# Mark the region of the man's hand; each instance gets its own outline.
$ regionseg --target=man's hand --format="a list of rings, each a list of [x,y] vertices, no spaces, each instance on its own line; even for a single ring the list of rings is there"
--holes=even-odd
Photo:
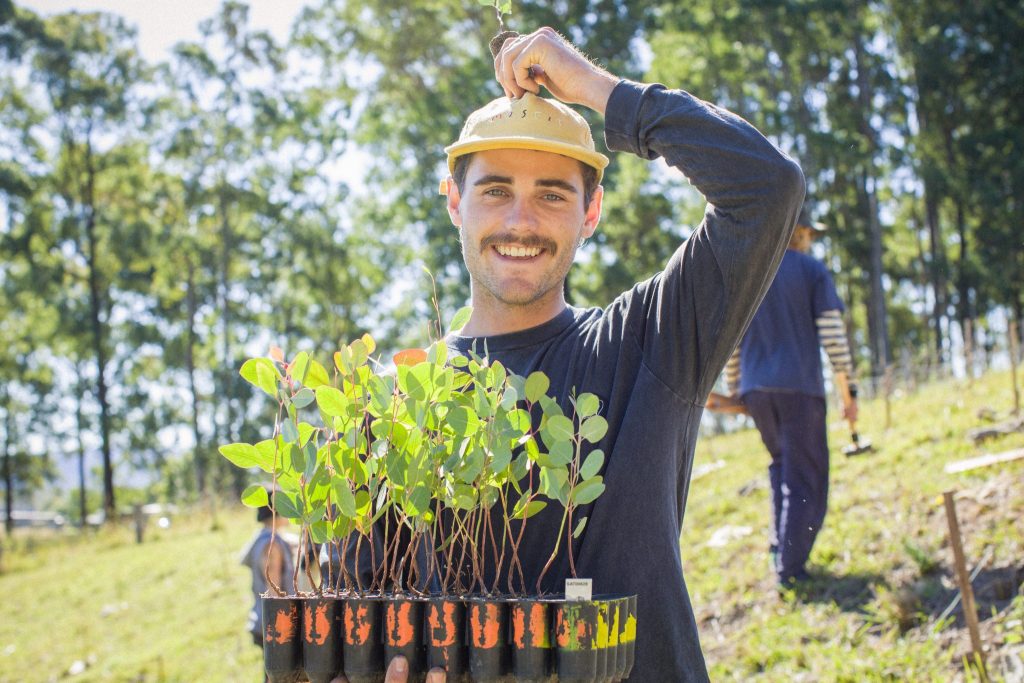
[[[408,665],[404,657],[396,657],[391,662],[387,671],[384,683],[407,683],[408,677]],[[446,679],[446,675],[444,670],[435,668],[429,672],[426,679],[426,683],[445,683]],[[332,680],[331,683],[348,683],[347,679],[343,676],[339,676]]]
[[[843,414],[844,418],[851,422],[856,422],[858,415],[858,404],[856,398],[851,398],[849,401],[844,403],[843,408]]]
[[[582,104],[604,115],[606,104],[619,79],[592,63],[574,46],[549,27],[544,27],[532,33],[507,40],[494,60],[495,76],[508,97],[519,98],[527,91],[539,95],[541,84],[557,99],[566,103]]]
[[[725,395],[715,392],[711,392],[706,402],[706,408],[714,412],[718,412],[728,414],[745,414],[750,415],[739,396],[733,394]]]

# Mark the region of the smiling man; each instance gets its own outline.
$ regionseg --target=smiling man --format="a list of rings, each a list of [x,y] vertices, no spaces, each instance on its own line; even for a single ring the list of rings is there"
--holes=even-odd
[[[472,317],[459,335],[446,340],[453,353],[484,353],[521,376],[538,370],[550,377],[549,393],[569,412],[572,395],[589,391],[599,397],[610,429],[595,447],[604,450],[604,495],[577,512],[589,522],[572,544],[577,575],[592,579],[595,592],[638,594],[636,661],[629,680],[656,683],[708,680],[683,573],[679,544],[697,434],[707,396],[771,282],[787,245],[805,191],[801,169],[743,119],[681,91],[618,79],[594,64],[548,27],[507,41],[495,59],[495,73],[506,94],[470,115],[457,141],[447,148],[450,176],[440,183],[451,219],[458,229],[471,282]],[[607,147],[665,161],[685,176],[708,200],[703,221],[670,258],[663,271],[623,293],[603,309],[568,307],[562,291],[578,245],[598,229],[603,195],[600,183],[608,158],[597,152],[587,122],[566,104],[581,104],[604,116]],[[530,519],[519,555],[526,586],[533,586],[542,574],[544,592],[561,592],[570,573],[566,544],[546,574],[542,572],[560,528],[561,516],[555,504]],[[404,681],[397,659],[387,681]],[[488,566],[485,581],[491,586],[495,568]],[[541,85],[557,99],[540,98]],[[444,681],[437,671],[427,681]]]
[[[450,176],[442,184],[451,220],[459,230],[464,259],[471,278],[472,317],[459,336],[447,340],[454,353],[485,352],[521,376],[539,369],[551,378],[550,392],[567,409],[573,392],[592,392],[601,398],[610,429],[598,447],[607,454],[603,470],[606,492],[582,513],[590,522],[573,546],[578,576],[593,578],[595,591],[638,593],[637,660],[630,680],[656,682],[708,679],[684,580],[678,545],[699,423],[707,395],[771,282],[787,244],[805,192],[800,168],[741,118],[681,91],[624,81],[599,68],[550,28],[507,41],[495,59],[495,73],[506,94],[470,115],[457,141],[447,148]],[[609,159],[597,152],[587,123],[566,104],[581,104],[604,116],[607,147],[669,162],[708,199],[704,220],[657,275],[617,297],[606,309],[567,306],[562,289],[578,246],[598,229],[603,195],[600,181]],[[521,558],[528,586],[539,576],[561,521],[555,505],[530,520]],[[545,580],[545,590],[562,591],[569,568],[564,551]],[[557,99],[538,97],[542,85]]]

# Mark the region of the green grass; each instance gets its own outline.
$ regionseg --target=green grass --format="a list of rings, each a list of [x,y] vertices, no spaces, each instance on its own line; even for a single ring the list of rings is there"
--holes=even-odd
[[[149,527],[144,545],[137,545],[131,528],[113,529],[80,537],[33,537],[31,544],[15,535],[16,549],[5,553],[0,585],[4,615],[0,620],[0,682],[70,680],[81,681],[260,681],[261,656],[243,627],[250,602],[247,570],[237,563],[237,555],[255,528],[254,515],[248,509],[219,514],[219,530],[214,530],[209,514],[175,519],[170,530]],[[76,661],[89,664],[84,672],[72,678],[66,674]]]
[[[1024,446],[1022,432],[976,446],[965,437],[970,428],[981,426],[977,409],[988,406],[1005,418],[1012,407],[1009,373],[992,373],[980,381],[937,383],[892,401],[891,426],[886,432],[884,407],[881,400],[864,404],[858,430],[873,441],[877,452],[846,459],[839,451],[850,440],[848,428],[831,409],[829,438],[833,453],[829,513],[811,557],[812,585],[798,594],[778,595],[768,569],[769,492],[767,482],[768,456],[754,429],[703,440],[698,444],[696,465],[722,459],[728,465],[693,482],[680,546],[712,680],[904,681],[949,681],[964,673],[961,658],[970,648],[961,610],[941,622],[937,619],[956,594],[942,492],[958,490],[957,506],[969,569],[986,556],[990,559],[974,584],[985,642],[993,656],[1021,641],[1024,598],[1013,575],[1024,567],[1024,460],[953,475],[943,472],[947,462]],[[719,549],[706,546],[709,535],[724,525],[752,527],[753,532]]]
[[[938,617],[956,594],[941,493],[952,488],[960,492],[957,504],[969,566],[989,558],[975,585],[989,659],[1024,646],[1024,598],[1011,575],[1024,565],[1024,460],[951,476],[943,472],[944,465],[955,460],[1024,446],[1024,433],[975,446],[966,439],[967,430],[981,425],[976,410],[988,406],[1005,418],[1012,400],[1008,373],[994,373],[973,383],[937,383],[892,402],[892,427],[886,432],[881,401],[863,405],[860,432],[874,441],[876,453],[847,459],[838,451],[850,438],[843,422],[829,426],[833,450],[830,512],[811,559],[817,579],[807,591],[779,596],[767,571],[768,497],[765,450],[752,429],[699,441],[696,465],[723,460],[727,465],[693,481],[680,548],[712,680],[821,681],[929,681],[974,680],[961,663],[969,644],[960,609],[941,622]],[[243,629],[249,604],[247,571],[237,563],[238,552],[254,531],[253,513],[240,508],[219,513],[216,529],[208,513],[195,512],[175,518],[171,529],[149,528],[145,544],[136,545],[130,527],[79,536],[18,533],[5,541],[0,588],[0,681],[259,681],[261,656]],[[717,548],[706,541],[722,526],[749,527],[752,531]],[[76,660],[89,664],[83,673],[67,675]]]

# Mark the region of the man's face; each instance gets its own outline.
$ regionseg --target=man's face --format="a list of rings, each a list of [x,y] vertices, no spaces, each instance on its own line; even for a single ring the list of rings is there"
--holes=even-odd
[[[448,208],[453,224],[459,228],[464,259],[473,281],[474,305],[487,304],[478,297],[487,297],[506,305],[527,306],[540,302],[546,297],[559,295],[580,240],[592,236],[600,216],[602,189],[598,187],[588,207],[583,204],[583,176],[579,161],[558,154],[529,150],[502,149],[475,153],[469,164],[462,192],[450,182]]]

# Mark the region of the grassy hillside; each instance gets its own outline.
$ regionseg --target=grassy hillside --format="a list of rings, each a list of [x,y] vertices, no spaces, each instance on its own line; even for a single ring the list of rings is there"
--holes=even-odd
[[[892,403],[892,427],[884,433],[884,408],[880,402],[864,404],[860,431],[875,442],[877,453],[846,459],[838,451],[849,439],[843,423],[831,425],[830,438],[834,453],[830,513],[811,560],[816,581],[803,592],[778,595],[767,569],[768,494],[765,451],[752,430],[701,440],[680,546],[712,679],[790,681],[967,680],[961,658],[969,643],[959,608],[939,619],[956,594],[940,493],[955,488],[969,565],[984,564],[974,583],[992,670],[1022,653],[1024,600],[1019,588],[1024,571],[1024,460],[952,476],[943,473],[944,464],[960,459],[1024,446],[1024,433],[973,446],[964,435],[982,423],[976,412],[985,406],[1005,417],[1012,401],[1007,373],[996,373],[976,382],[933,385]],[[236,556],[255,528],[250,510],[221,511],[215,524],[208,512],[176,518],[169,529],[150,528],[144,545],[136,545],[128,528],[81,536],[18,535],[6,541],[0,585],[0,681],[259,681],[260,658],[243,629],[248,603],[248,577]]]

